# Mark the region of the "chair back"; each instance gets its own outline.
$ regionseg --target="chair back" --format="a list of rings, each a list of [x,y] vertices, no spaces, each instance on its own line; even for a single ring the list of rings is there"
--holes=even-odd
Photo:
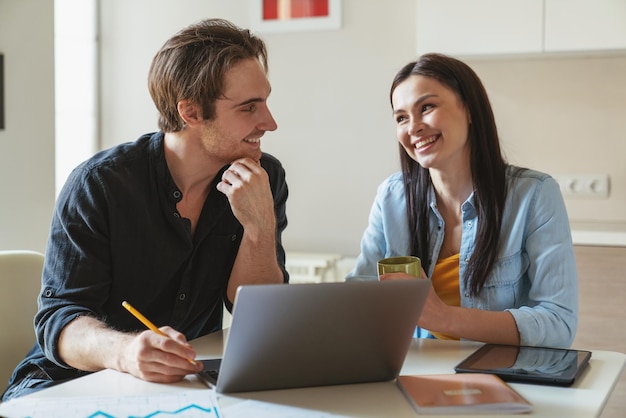
[[[44,255],[35,251],[19,250],[17,251],[0,251],[0,393],[3,392],[13,371],[17,365],[26,355],[36,340],[34,330],[34,317],[37,311],[37,299],[40,292]]]

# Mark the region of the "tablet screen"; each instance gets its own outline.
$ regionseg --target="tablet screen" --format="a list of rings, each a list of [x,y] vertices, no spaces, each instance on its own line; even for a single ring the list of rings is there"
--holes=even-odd
[[[495,374],[506,380],[565,385],[570,385],[588,362],[592,352],[579,350],[535,347],[486,344],[455,367],[456,372],[475,372]]]

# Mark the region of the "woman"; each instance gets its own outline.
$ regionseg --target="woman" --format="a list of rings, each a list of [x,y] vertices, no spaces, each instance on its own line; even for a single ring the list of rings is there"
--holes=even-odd
[[[347,278],[376,278],[376,262],[382,258],[400,255],[417,255],[421,260],[425,275],[434,285],[418,322],[418,335],[506,344],[569,347],[573,341],[577,325],[577,271],[566,209],[557,182],[547,174],[508,165],[502,155],[493,113],[485,90],[478,76],[465,64],[453,58],[438,54],[428,54],[402,68],[393,81],[390,96],[393,113],[396,123],[402,171],[391,176],[379,186],[355,268]],[[380,279],[407,278],[397,273]]]

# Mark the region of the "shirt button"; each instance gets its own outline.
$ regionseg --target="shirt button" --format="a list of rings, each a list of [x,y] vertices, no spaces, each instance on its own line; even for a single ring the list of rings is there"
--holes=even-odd
[[[179,296],[179,300],[181,301],[185,300],[186,296],[186,294],[182,293]]]
[[[179,218],[180,218],[180,214],[178,212],[174,212],[173,215],[174,217]]]
[[[235,242],[234,241],[238,238],[237,237],[234,233],[231,237],[231,241]]]
[[[466,292],[464,295],[466,298],[470,296],[469,293]]]
[[[53,294],[52,290],[49,289],[45,291],[45,296],[47,297],[51,297]]]
[[[179,199],[181,196],[181,192],[177,190],[173,192],[173,196],[175,199]]]
[[[468,221],[467,224],[468,226],[472,226],[472,221]]]

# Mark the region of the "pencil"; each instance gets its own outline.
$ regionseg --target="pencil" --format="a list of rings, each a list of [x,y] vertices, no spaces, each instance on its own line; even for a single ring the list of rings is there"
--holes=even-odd
[[[147,318],[131,305],[127,301],[123,301],[122,306],[128,310],[131,314],[141,322],[148,328],[158,334],[165,337],[170,338],[167,334],[164,333],[160,330],[150,321]],[[197,363],[193,360],[188,358],[187,361],[194,365]]]

